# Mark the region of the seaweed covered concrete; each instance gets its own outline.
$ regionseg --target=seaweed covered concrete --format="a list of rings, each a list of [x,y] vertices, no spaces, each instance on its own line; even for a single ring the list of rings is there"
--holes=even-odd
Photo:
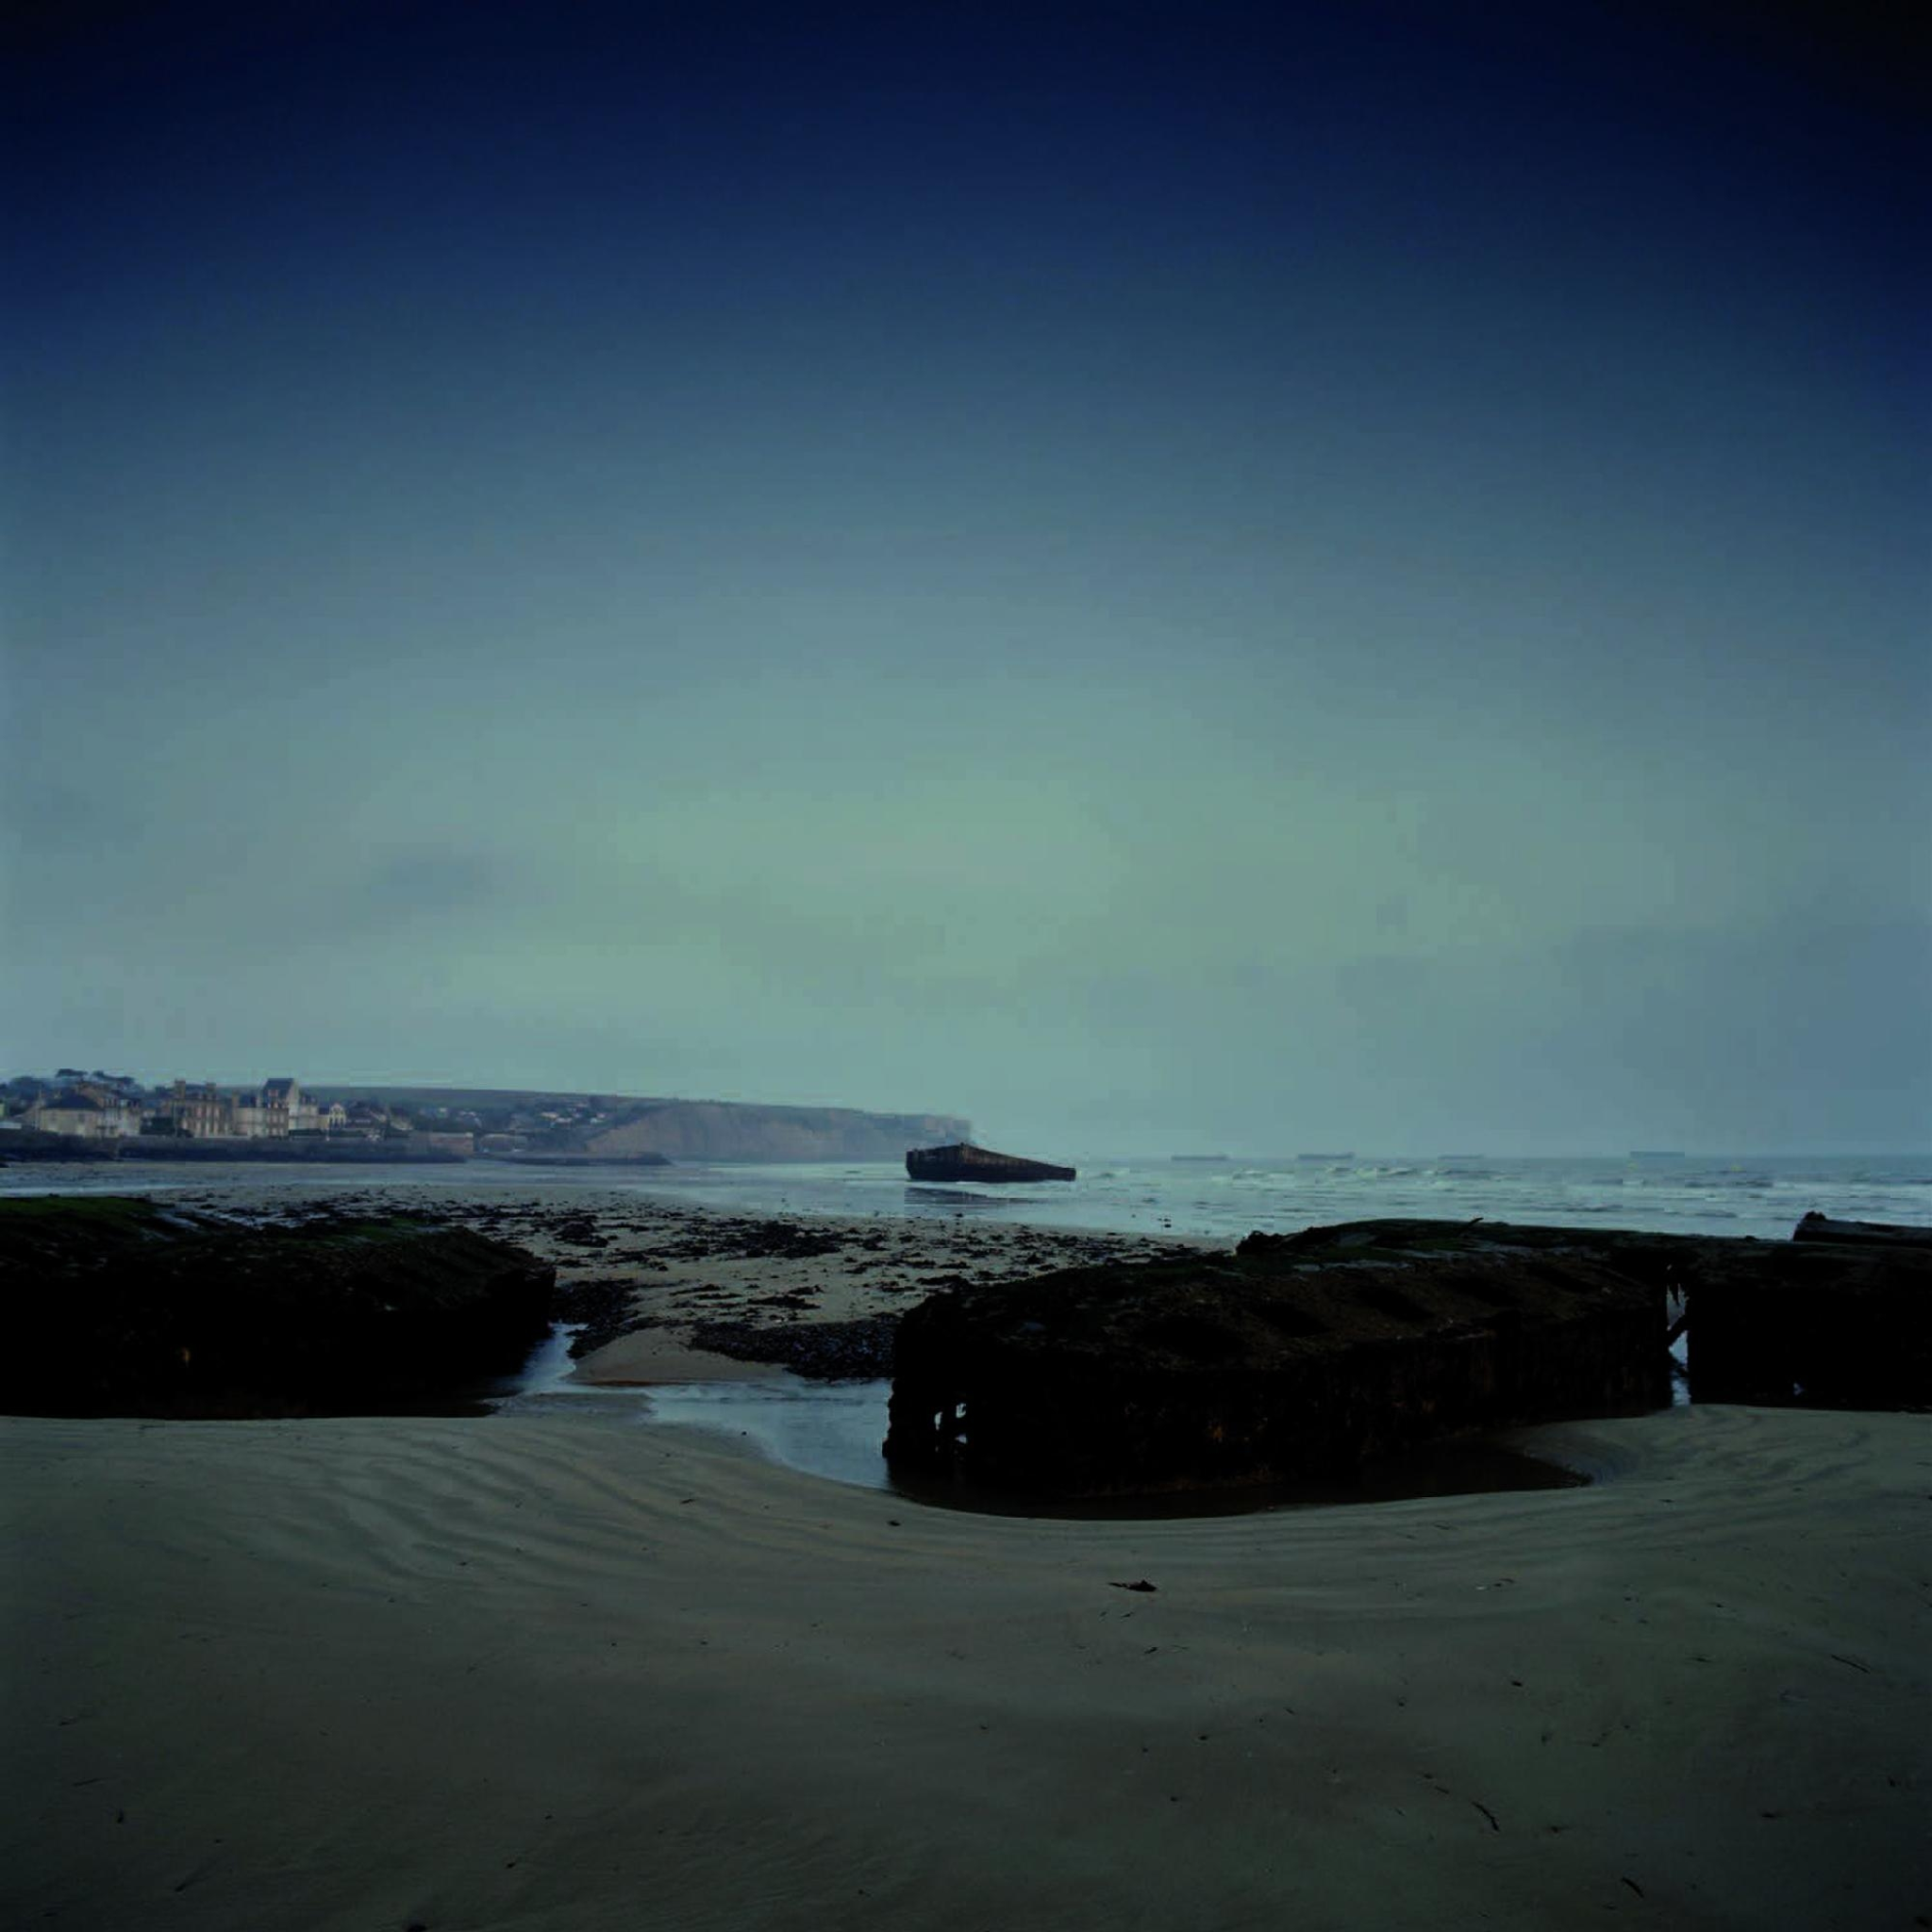
[[[343,1412],[405,1405],[516,1370],[549,1326],[555,1269],[509,1243],[408,1216],[362,1218],[323,1213],[271,1226],[165,1208],[147,1199],[78,1195],[0,1200],[0,1287],[8,1314],[8,1346],[0,1359],[0,1409],[15,1413],[227,1416]]]
[[[1294,1481],[1448,1433],[1532,1421],[1641,1409],[1669,1400],[1668,1298],[1684,1298],[1694,1392],[1723,1400],[1815,1399],[1892,1406],[1932,1399],[1932,1249],[1777,1242],[1479,1224],[1379,1221],[1248,1238],[1235,1252],[1151,1264],[1074,1269],[966,1296],[935,1297],[908,1312],[898,1333],[887,1457],[902,1470],[1052,1497]]]
[[[1254,1236],[1235,1253],[1138,1266],[1071,1270],[967,1297],[933,1298],[908,1312],[900,1324],[886,1456],[896,1465],[991,1487],[1065,1496],[1292,1481],[1455,1430],[1541,1416],[1640,1408],[1668,1400],[1664,1290],[1585,1254],[1516,1248],[1492,1236],[1430,1224],[1380,1223],[1281,1240]]]
[[[1685,1274],[1689,1377],[1693,1400],[1872,1408],[1904,1408],[1932,1406],[1932,1230],[1885,1229],[1890,1237],[1917,1232],[1919,1240],[1831,1239],[1802,1224],[1792,1242],[1707,1242]],[[1850,1230],[1859,1224],[1830,1224]]]

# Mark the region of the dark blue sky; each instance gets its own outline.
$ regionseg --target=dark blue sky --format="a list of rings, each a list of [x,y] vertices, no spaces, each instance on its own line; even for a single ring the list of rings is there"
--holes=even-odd
[[[961,1109],[985,1128],[1091,1145],[1876,1146],[1932,1140],[1932,864],[1924,93],[1904,30],[1803,9],[1378,7],[803,10],[357,7],[52,11],[15,38],[5,409],[8,1059],[209,1074],[604,1087]]]

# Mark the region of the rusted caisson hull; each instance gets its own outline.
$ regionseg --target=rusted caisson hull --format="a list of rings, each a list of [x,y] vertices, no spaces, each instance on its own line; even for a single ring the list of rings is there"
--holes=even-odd
[[[994,1152],[962,1142],[926,1149],[909,1150],[906,1156],[907,1171],[912,1179],[924,1182],[1010,1182],[1074,1181],[1076,1170]]]

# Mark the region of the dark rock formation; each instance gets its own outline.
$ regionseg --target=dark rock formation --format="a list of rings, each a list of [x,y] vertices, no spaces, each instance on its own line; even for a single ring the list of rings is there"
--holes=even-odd
[[[696,1324],[691,1337],[693,1347],[740,1359],[777,1364],[803,1377],[820,1380],[880,1379],[891,1374],[898,1316],[888,1313],[841,1322],[803,1322],[776,1328],[744,1321],[714,1321]]]
[[[639,1318],[633,1311],[635,1282],[627,1277],[603,1277],[585,1280],[558,1281],[553,1293],[552,1307],[556,1319],[578,1328],[568,1351],[573,1357],[582,1357],[628,1332],[663,1325],[659,1318]]]
[[[1149,1264],[1071,1270],[974,1295],[926,1301],[901,1319],[886,1455],[908,1471],[949,1472],[973,1484],[1062,1497],[1296,1480],[1454,1430],[1529,1419],[1652,1407],[1668,1400],[1663,1284],[1635,1279],[1587,1253],[1512,1248],[1507,1228],[1483,1232],[1431,1224],[1369,1224],[1288,1239],[1252,1238],[1236,1253]]]
[[[908,1151],[905,1157],[908,1177],[921,1182],[974,1182],[994,1183],[1072,1181],[1077,1176],[1074,1169],[997,1153],[961,1141],[946,1145]]]
[[[0,1366],[0,1407],[12,1412],[169,1416],[288,1415],[417,1406],[426,1397],[515,1371],[548,1329],[555,1270],[508,1242],[404,1216],[365,1220],[321,1214],[292,1224],[263,1226],[170,1210],[145,1199],[41,1197],[0,1201],[0,1280],[10,1320],[9,1346]]]

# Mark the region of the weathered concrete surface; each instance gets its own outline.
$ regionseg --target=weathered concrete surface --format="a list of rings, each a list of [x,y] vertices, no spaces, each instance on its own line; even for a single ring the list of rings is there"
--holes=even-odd
[[[1932,1406],[1932,1246],[1904,1241],[1834,1242],[1801,1225],[1792,1242],[1708,1242],[1685,1276],[1690,1391],[1694,1400],[1883,1408]]]
[[[1684,1297],[1692,1395],[1698,1399],[1898,1407],[1932,1403],[1932,1248],[1773,1241],[1476,1224],[1383,1221],[1248,1238],[1234,1254],[1142,1266],[1070,1270],[965,1297],[934,1298],[908,1312],[899,1329],[887,1457],[901,1467],[1045,1496],[1291,1482],[1455,1430],[1652,1407],[1668,1400],[1666,1296]]]
[[[1803,1217],[1792,1234],[1795,1241],[1825,1241],[1842,1245],[1932,1246],[1932,1228],[1889,1224],[1830,1219],[1813,1210]]]
[[[969,1296],[932,1297],[900,1324],[886,1456],[896,1465],[995,1488],[1062,1496],[1273,1483],[1346,1468],[1370,1456],[1456,1430],[1543,1417],[1637,1409],[1668,1401],[1664,1281],[1616,1269],[1589,1252],[1507,1241],[1514,1230],[1383,1222],[1283,1240],[1254,1236],[1236,1253],[1146,1265],[1070,1270]]]
[[[374,1221],[318,1215],[295,1225],[254,1226],[164,1208],[150,1200],[88,1196],[0,1200],[0,1279],[8,1344],[0,1357],[0,1409],[16,1413],[218,1416],[328,1413],[398,1406],[516,1369],[548,1328],[555,1269],[507,1242],[404,1217]]]
[[[1003,1182],[1071,1181],[1076,1178],[1075,1169],[982,1149],[966,1141],[930,1148],[910,1150],[905,1156],[909,1178],[926,1182]]]
[[[1590,1255],[1618,1272],[1682,1297],[1690,1395],[1694,1400],[1894,1408],[1932,1405],[1932,1229],[1831,1220],[1812,1212],[1798,1223],[1790,1241],[1478,1224],[1366,1223],[1288,1237],[1251,1236],[1241,1251],[1284,1253],[1367,1241],[1505,1242],[1520,1250]]]

